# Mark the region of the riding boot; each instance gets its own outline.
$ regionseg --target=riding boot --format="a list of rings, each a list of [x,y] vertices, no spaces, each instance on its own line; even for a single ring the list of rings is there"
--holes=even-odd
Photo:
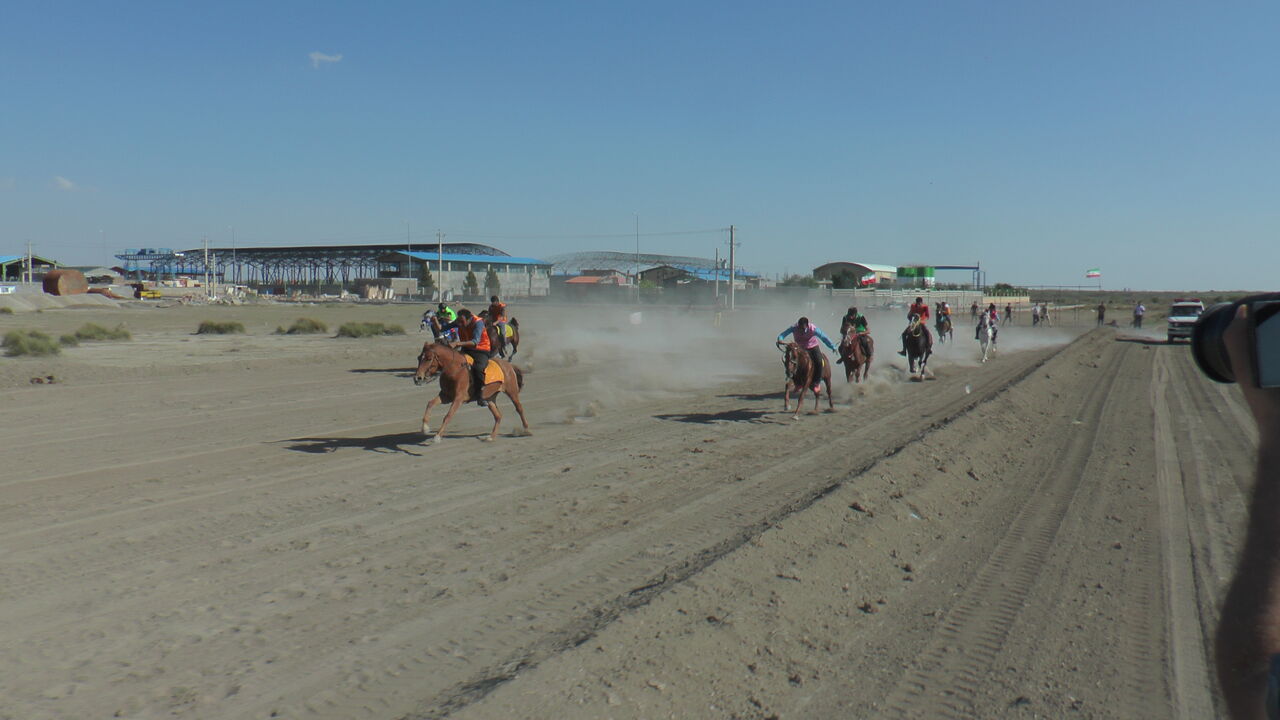
[[[907,356],[907,334],[904,330],[902,337],[903,349],[897,353],[902,356]]]
[[[487,402],[483,397],[483,390],[484,386],[482,374],[483,375],[482,371],[478,373],[473,371],[473,380],[474,388],[473,392],[476,404],[480,407],[487,407]]]

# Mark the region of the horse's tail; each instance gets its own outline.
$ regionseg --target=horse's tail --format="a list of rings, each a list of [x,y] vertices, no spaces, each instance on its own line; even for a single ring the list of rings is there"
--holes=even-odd
[[[509,324],[518,331],[519,327],[518,321],[514,316],[509,320]]]
[[[521,368],[517,366],[511,365],[516,375],[518,389],[523,389],[524,385],[524,374]]]

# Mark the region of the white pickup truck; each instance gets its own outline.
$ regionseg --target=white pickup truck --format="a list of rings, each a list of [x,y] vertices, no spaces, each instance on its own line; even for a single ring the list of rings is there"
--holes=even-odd
[[[1179,339],[1191,340],[1192,329],[1200,315],[1204,312],[1204,304],[1198,299],[1180,299],[1174,300],[1167,318],[1167,342],[1172,343]]]

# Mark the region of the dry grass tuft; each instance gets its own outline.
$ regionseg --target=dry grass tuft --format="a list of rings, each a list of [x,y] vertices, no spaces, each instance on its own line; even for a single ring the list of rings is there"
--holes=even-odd
[[[245,334],[245,329],[242,323],[234,321],[202,321],[199,326],[196,332],[198,334]]]
[[[310,334],[327,333],[328,329],[326,324],[320,321],[309,318],[299,318],[287,329],[281,327],[277,328],[277,334]]]
[[[14,330],[5,334],[0,346],[3,347],[6,355],[12,357],[28,355],[37,356],[58,355],[61,351],[60,345],[48,335],[36,330]]]
[[[381,323],[355,322],[349,322],[340,326],[337,332],[337,337],[361,338],[388,335],[404,335],[405,331],[401,325],[385,325]]]
[[[131,340],[131,333],[120,324],[112,330],[93,323],[87,323],[75,332],[74,336],[77,340],[86,341],[106,341]]]

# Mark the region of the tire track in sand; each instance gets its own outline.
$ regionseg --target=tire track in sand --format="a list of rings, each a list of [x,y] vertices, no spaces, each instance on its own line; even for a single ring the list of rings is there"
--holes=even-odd
[[[1118,373],[1109,373],[1105,381],[1093,385],[1075,416],[1081,420],[1081,431],[1073,435],[1058,453],[1052,466],[1057,470],[1044,477],[1013,518],[1006,533],[938,630],[938,636],[888,697],[885,706],[888,716],[908,718],[927,717],[974,718],[977,692],[1006,639],[1051,552],[1062,523],[1081,484],[1081,478],[1097,438]],[[1111,363],[1121,362],[1132,347],[1111,348]]]

